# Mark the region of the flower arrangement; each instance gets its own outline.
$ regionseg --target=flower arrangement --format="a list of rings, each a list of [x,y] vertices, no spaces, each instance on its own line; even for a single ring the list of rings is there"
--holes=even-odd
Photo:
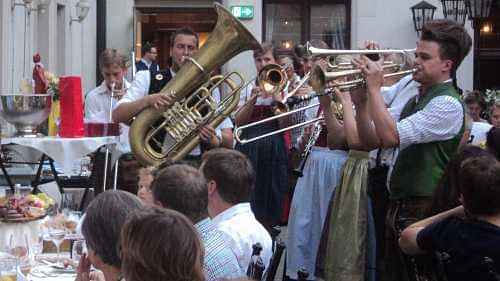
[[[46,78],[48,83],[47,92],[52,94],[52,99],[55,101],[59,100],[59,78],[55,75],[52,73],[48,71],[46,71],[44,72],[45,78]]]
[[[496,90],[487,89],[484,93],[484,98],[488,106],[489,107],[494,104],[500,102],[500,90]]]

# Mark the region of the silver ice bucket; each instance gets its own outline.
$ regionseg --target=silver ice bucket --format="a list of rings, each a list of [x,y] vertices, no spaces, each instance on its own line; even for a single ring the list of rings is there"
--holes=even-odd
[[[2,93],[0,96],[1,109],[0,107],[0,116],[13,125],[14,125],[17,131],[16,136],[25,137],[34,137],[38,136],[37,129],[40,124],[47,120],[51,110],[51,94],[8,94]]]

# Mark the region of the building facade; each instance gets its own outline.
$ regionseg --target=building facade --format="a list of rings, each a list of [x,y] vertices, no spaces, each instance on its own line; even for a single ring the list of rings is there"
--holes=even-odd
[[[313,39],[323,39],[332,47],[357,49],[362,45],[364,40],[375,40],[384,47],[397,48],[414,48],[418,37],[415,31],[410,7],[416,4],[417,0],[310,0],[304,1],[282,0],[223,0],[219,2],[229,9],[233,6],[251,6],[254,12],[253,18],[242,21],[259,41],[272,41],[278,46],[285,48]],[[140,45],[146,41],[152,41],[162,49],[166,47],[164,39],[174,28],[178,19],[177,26],[184,23],[196,27],[195,31],[206,32],[202,26],[212,26],[216,20],[211,13],[202,11],[211,8],[214,1],[204,0],[193,0],[189,1],[171,0],[156,1],[152,0],[106,0],[106,46],[118,48],[125,52],[136,51],[136,57],[140,58]],[[245,52],[225,64],[225,70],[241,71],[248,79],[255,76],[251,52]],[[459,86],[465,90],[473,90],[473,55],[471,51],[460,67],[457,75]],[[437,7],[434,18],[443,18],[440,0],[429,0],[428,2]],[[468,20],[464,27],[473,35],[471,25]],[[160,62],[168,63],[168,52],[166,52]],[[190,16],[175,18],[181,13],[186,13]],[[162,26],[157,30],[151,30],[152,26]],[[188,18],[192,24],[184,22]]]
[[[95,68],[96,62],[96,0],[49,0],[49,5],[42,10],[39,5],[39,0],[35,0],[29,6],[19,5],[31,1],[15,0],[2,0],[0,6],[0,89],[16,91],[22,78],[28,78],[32,77],[33,64],[32,59],[33,54],[40,53],[45,69],[57,75],[74,75],[81,76],[84,92],[95,86],[96,72]],[[77,21],[78,16],[77,3],[84,2],[89,5],[88,14],[81,22]],[[12,3],[17,3],[13,7]]]
[[[26,0],[2,0],[0,6],[0,89],[16,90],[22,77],[31,77],[33,53],[39,52],[46,69],[59,75],[82,75],[84,91],[87,92],[100,81],[97,65],[97,54],[104,48],[116,48],[127,54],[135,53],[136,60],[141,57],[140,48],[143,42],[151,41],[160,48],[160,66],[168,66],[170,35],[178,26],[189,25],[200,33],[202,42],[209,34],[217,19],[213,9],[213,0],[52,0],[45,11],[35,10],[30,11],[24,6],[12,6],[12,3],[31,2]],[[375,40],[384,47],[399,48],[414,48],[417,39],[410,8],[417,0],[310,0],[304,1],[282,0],[218,0],[229,9],[234,6],[249,6],[253,8],[253,17],[242,21],[259,41],[272,41],[278,46],[285,49],[312,39],[323,39],[332,47],[356,49],[366,40]],[[241,71],[248,80],[255,76],[251,52],[244,52],[227,63],[223,69]],[[466,90],[473,90],[473,55],[471,51],[458,71],[459,86]],[[76,5],[82,1],[90,5],[88,16],[81,22],[70,20],[76,17],[77,10]],[[434,18],[443,18],[440,1],[428,0],[437,8]],[[470,22],[466,20],[465,26],[473,36]],[[32,0],[35,9],[40,0]]]

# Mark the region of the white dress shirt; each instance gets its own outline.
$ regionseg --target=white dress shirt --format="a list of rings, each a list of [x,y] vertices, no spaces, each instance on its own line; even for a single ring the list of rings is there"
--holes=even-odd
[[[149,71],[151,67],[151,66],[153,62],[151,61],[146,60],[143,58],[141,58],[141,60],[147,67]],[[156,68],[157,68],[156,71],[160,71],[159,66],[157,63]]]
[[[99,86],[88,93],[85,98],[85,120],[88,122],[93,122],[106,123],[110,122],[109,118],[110,114],[110,109],[113,110],[120,102],[115,97],[111,98],[110,92],[104,81],[100,86]],[[124,153],[127,153],[131,151],[129,141],[129,135],[128,137],[129,127],[124,124],[120,124],[120,132],[118,150]],[[125,78],[123,81],[125,89],[129,89],[131,85]]]
[[[489,131],[493,126],[490,124],[482,122],[473,122],[472,125],[470,140],[472,145],[484,146],[486,143],[487,134]]]
[[[272,253],[272,241],[270,235],[266,230],[256,219],[252,211],[251,210],[250,203],[241,203],[231,207],[223,212],[212,218],[212,223],[216,225],[217,228],[229,237],[229,243],[235,254],[242,272],[246,272],[249,264],[252,253],[252,246],[257,243],[261,244],[263,248],[261,255],[267,270]]]
[[[118,105],[129,102],[133,102],[146,97],[149,93],[151,75],[149,71],[143,70],[136,73],[134,80],[131,85],[124,97],[118,102]],[[233,128],[233,124],[229,118],[227,118],[215,128],[216,134],[221,139],[221,130],[227,128]],[[201,154],[201,150],[199,144],[188,154],[190,155],[197,156]],[[218,88],[213,91],[213,96],[217,102],[220,102],[220,93]],[[173,78],[176,74],[171,68],[170,71]]]
[[[383,98],[388,111],[392,118],[397,122],[399,119],[404,106],[405,106],[410,99],[418,95],[418,88],[420,84],[412,79],[412,75],[407,75],[396,83],[389,87],[382,87],[381,91],[381,95]],[[380,156],[380,164],[390,166],[393,164],[393,158],[395,159],[397,155],[397,149],[393,148],[382,149]],[[376,158],[379,150],[378,149],[370,151],[370,167],[374,167],[376,164]]]
[[[399,147],[401,151],[412,144],[425,143],[448,140],[456,136],[459,132],[462,126],[464,119],[464,112],[462,104],[456,98],[449,96],[439,96],[431,99],[427,105],[421,110],[397,122],[397,129],[399,137]]]

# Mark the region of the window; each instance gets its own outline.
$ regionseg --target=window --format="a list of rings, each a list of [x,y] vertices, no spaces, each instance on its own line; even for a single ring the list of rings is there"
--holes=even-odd
[[[321,1],[317,0],[298,1],[286,0],[264,0],[264,21],[263,28],[264,40],[273,42],[274,45],[281,49],[291,49],[295,44],[302,43],[314,39],[324,40],[331,48],[340,49],[348,49],[350,46],[350,0],[325,0]]]

